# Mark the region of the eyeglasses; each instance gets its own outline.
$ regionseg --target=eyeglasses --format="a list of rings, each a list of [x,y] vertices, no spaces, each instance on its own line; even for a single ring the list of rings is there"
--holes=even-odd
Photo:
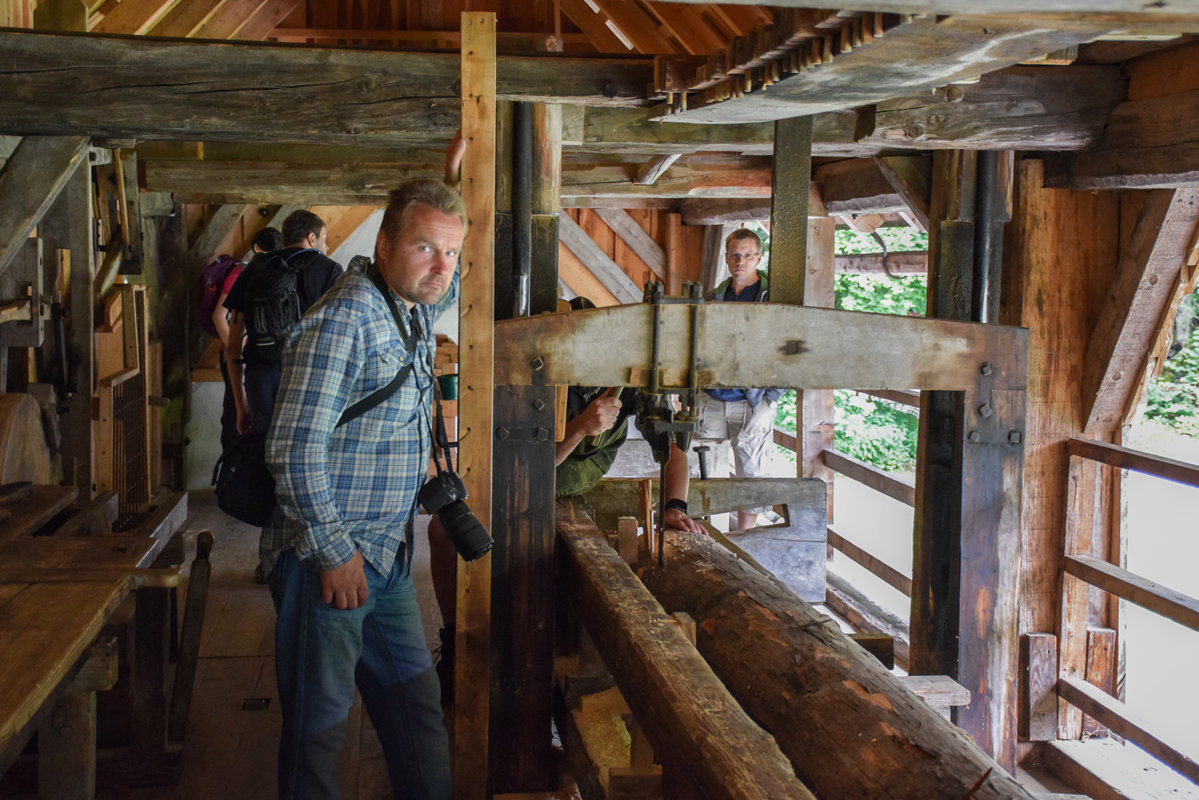
[[[725,256],[727,260],[734,262],[757,260],[762,255],[759,253],[746,254],[738,253],[726,253]]]

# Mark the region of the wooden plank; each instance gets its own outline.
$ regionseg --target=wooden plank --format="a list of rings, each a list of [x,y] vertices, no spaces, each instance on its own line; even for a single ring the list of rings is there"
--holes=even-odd
[[[911,579],[892,567],[846,539],[829,526],[827,532],[828,540],[830,545],[840,551],[853,561],[860,565],[892,587],[910,597],[912,589]]]
[[[886,178],[877,164],[869,159],[850,159],[820,165],[813,170],[812,180],[818,185],[826,213],[833,215],[876,213],[892,213],[907,209],[907,203]]]
[[[601,53],[628,53],[628,47],[606,25],[604,19],[583,0],[561,0],[561,12],[585,34],[589,42]]]
[[[195,31],[196,38],[213,39],[230,39],[238,36],[240,30],[253,15],[265,4],[266,0],[225,0],[217,11]]]
[[[100,34],[119,34],[138,35],[145,34],[155,25],[177,4],[180,0],[125,0],[109,11],[90,32]]]
[[[1128,469],[1163,478],[1187,485],[1199,487],[1199,467],[1189,463],[1123,447],[1109,443],[1071,437],[1068,442],[1068,454],[1092,460],[1122,469]]]
[[[1135,397],[1150,345],[1156,336],[1158,323],[1171,300],[1199,222],[1199,189],[1181,189],[1173,191],[1143,192],[1123,201],[1124,207],[1135,213],[1136,222],[1127,242],[1121,246],[1116,278],[1105,299],[1088,344],[1082,386],[1089,407],[1083,433],[1090,437],[1108,437],[1127,415],[1131,398]]]
[[[597,209],[596,213],[653,273],[664,280],[666,276],[666,255],[662,246],[651,236],[623,209]]]
[[[1020,708],[1019,719],[1021,736],[1030,741],[1051,741],[1056,739],[1058,726],[1057,711],[1058,705],[1056,687],[1058,677],[1057,654],[1057,637],[1051,634],[1029,633],[1021,635],[1020,675]]]
[[[697,357],[704,368],[699,378],[699,386],[776,386],[800,388],[909,388],[962,390],[977,385],[980,363],[989,363],[994,389],[1024,389],[1026,333],[1018,328],[775,304],[707,303]],[[496,328],[496,382],[525,386],[534,379],[529,365],[534,355],[543,358],[545,383],[610,386],[648,384],[649,354],[643,343],[650,340],[651,310],[637,304],[498,322]],[[690,365],[689,308],[681,303],[662,307],[663,331],[659,352],[666,386],[683,386]],[[778,354],[767,364],[748,357],[738,344],[745,331],[755,331],[754,350]],[[602,354],[595,351],[595,341],[609,343]]]
[[[923,275],[927,273],[927,252],[920,251],[916,252],[908,252],[888,253],[885,267],[881,253],[866,253],[836,256],[835,265],[837,274],[864,274]]]
[[[638,170],[636,175],[635,182],[642,185],[652,185],[681,157],[682,153],[670,153],[657,156]]]
[[[915,504],[915,485],[911,481],[893,477],[884,471],[851,456],[828,448],[821,455],[822,462],[828,468],[898,501],[910,506]]]
[[[682,210],[684,224],[695,226],[708,225],[717,226],[728,223],[741,224],[753,221],[769,221],[771,202],[767,199],[732,199],[712,198],[692,201],[684,200],[679,204]]]
[[[458,60],[450,53],[411,53],[272,46],[265,44],[163,41],[146,37],[119,38],[5,31],[0,37],[0,124],[4,133],[101,136],[144,139],[194,139],[196,130],[204,130],[206,140],[295,142],[394,143],[432,138],[444,141],[459,119],[457,104]],[[505,99],[626,105],[641,103],[653,70],[649,60],[637,57],[605,61],[602,71],[587,59],[503,55],[497,62],[497,90]],[[104,63],[103,91],[95,91],[98,78],[92,65]],[[171,76],[148,87],[144,75]],[[195,93],[195,80],[201,80],[211,91]],[[302,116],[290,112],[299,102],[309,111]],[[385,80],[363,80],[363,75],[387,76]],[[354,92],[344,92],[346,84],[358,87]]]
[[[927,233],[929,222],[929,205],[931,193],[931,173],[932,161],[931,157],[911,156],[874,156],[874,162],[883,176],[905,203],[908,209],[919,223],[918,229]]]
[[[272,35],[277,25],[288,17],[300,4],[303,0],[268,0],[247,20],[238,33],[238,38],[253,41],[261,41]]]
[[[808,798],[812,796],[799,782],[775,741],[749,718],[678,628],[628,567],[605,542],[589,519],[573,520],[559,512],[556,529],[568,556],[569,579],[582,617],[623,694],[646,731],[657,753],[665,760],[672,759],[691,768],[707,796],[714,798]]]
[[[830,569],[826,577],[827,582],[825,603],[831,611],[847,621],[855,630],[888,636],[893,638],[895,665],[905,671],[909,665],[910,650],[909,627],[907,620],[900,618],[868,598],[848,581]]]
[[[80,494],[74,486],[48,486],[34,485],[28,498],[5,508],[12,514],[0,524],[0,540],[5,541],[32,536],[40,531],[45,525],[70,506]]]
[[[62,137],[25,136],[0,170],[0,273],[4,272],[24,249],[26,239],[86,157],[90,139],[78,136]]]
[[[621,269],[566,212],[559,212],[559,235],[561,240],[574,254],[589,271],[596,276],[608,291],[622,303],[636,303],[641,301],[642,293],[635,284]]]
[[[215,257],[217,248],[236,226],[248,209],[247,205],[238,204],[222,205],[216,210],[202,232],[197,237],[190,248],[189,259],[193,269],[199,271]]]
[[[573,254],[565,244],[560,244],[558,253],[559,263],[559,278],[575,295],[588,298],[598,306],[603,307],[620,304],[620,302],[596,276]]]
[[[215,13],[226,0],[189,0],[176,4],[150,31],[150,36],[163,37],[193,37],[203,24]]]
[[[1018,23],[991,18],[985,26],[967,18],[915,18],[889,27],[884,38],[877,38],[870,44],[832,55],[807,69],[795,72],[769,84],[767,90],[745,91],[738,97],[728,85],[719,85],[687,97],[686,108],[665,116],[673,120],[697,123],[760,122],[861,106],[968,79],[1095,38],[1105,32],[1102,22],[1089,29],[1085,25],[1064,29],[1029,29],[1024,19]],[[914,66],[911,71],[893,69],[899,59]]]
[[[1186,777],[1193,782],[1199,782],[1199,763],[1189,753],[1190,748],[1174,741],[1113,697],[1084,681],[1063,675],[1058,681],[1058,692],[1063,699],[1077,706],[1121,736],[1132,742]]]
[[[1092,585],[1137,604],[1184,626],[1199,630],[1199,600],[1182,592],[1176,591],[1136,574],[1110,564],[1104,560],[1083,554],[1065,555],[1064,564],[1066,572]]]
[[[1085,680],[1108,695],[1115,695],[1116,645],[1116,631],[1109,628],[1089,628],[1087,632],[1087,654]],[[1106,727],[1089,717],[1084,717],[1083,730],[1084,739],[1107,737],[1109,732]]]
[[[687,272],[686,256],[683,238],[683,228],[680,214],[674,213],[668,213],[659,216],[665,216],[665,236],[666,274],[665,289],[666,295],[676,297],[683,295],[683,285],[684,277]]]
[[[460,357],[459,470],[470,496],[474,513],[486,529],[490,527],[492,512],[492,469],[494,385],[494,282],[496,193],[495,158],[497,63],[495,52],[496,22],[495,13],[464,13],[461,18],[462,49],[460,58],[462,135],[467,144],[462,166],[462,181],[470,225],[461,258],[462,285],[459,306]],[[455,653],[452,769],[456,796],[462,800],[482,800],[487,794],[487,771],[478,767],[488,762],[489,745],[491,556],[486,555],[470,563],[457,559],[457,616]]]
[[[966,706],[970,702],[971,696],[970,691],[947,676],[932,675],[908,675],[899,677],[900,682],[906,687],[934,708],[950,706]]]

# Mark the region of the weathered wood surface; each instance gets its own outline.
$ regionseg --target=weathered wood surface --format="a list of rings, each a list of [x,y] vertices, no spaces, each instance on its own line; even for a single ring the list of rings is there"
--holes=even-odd
[[[772,172],[771,196],[772,202],[770,225],[770,301],[800,305],[804,303],[807,273],[806,257],[809,212],[807,206],[812,180],[812,121],[810,117],[799,117],[775,122],[775,147]]]
[[[0,726],[0,772],[5,771],[18,754],[45,703],[71,675],[73,670],[112,613],[133,587],[132,577],[98,581],[35,583],[0,583],[0,613],[6,621],[0,628]]]
[[[1129,406],[1147,367],[1146,360],[1165,309],[1169,306],[1199,224],[1199,189],[1181,189],[1173,191],[1144,192],[1122,199],[1122,211],[1136,220],[1125,244],[1121,247],[1117,272],[1097,318],[1088,344],[1081,385],[1086,419],[1082,432],[1090,437],[1107,437],[1134,412]]]
[[[867,253],[839,256],[835,257],[836,274],[864,274],[883,275],[889,273],[893,275],[923,275],[927,273],[927,252],[923,251],[888,253],[885,268],[882,253]]]
[[[471,13],[462,15],[461,94],[462,135],[467,144],[462,164],[462,186],[470,225],[461,254],[460,342],[460,379],[458,472],[463,476],[476,518],[487,528],[491,523],[494,385],[493,374],[495,277],[497,68],[495,53],[496,17],[491,13]],[[478,765],[488,763],[489,732],[491,603],[491,555],[486,555],[469,563],[457,558],[456,644],[455,648],[452,770],[456,796],[462,800],[482,800],[487,794],[487,771]]]
[[[1043,15],[1080,12],[1079,5],[1072,0],[1049,0],[1043,3],[1032,0],[1001,0],[994,2],[987,0],[872,0],[870,7],[880,11],[908,14],[969,14],[1018,13],[1032,25]],[[1192,0],[1171,0],[1150,6],[1138,0],[1094,0],[1087,4],[1086,10],[1107,15],[1115,21],[1134,23],[1138,20],[1151,20],[1158,17],[1199,12],[1199,6]],[[784,8],[811,8],[808,0],[780,0],[773,5]],[[754,0],[730,0],[729,5],[758,5]],[[705,0],[676,0],[684,4],[700,4]]]
[[[0,170],[0,273],[4,273],[23,250],[30,233],[87,156],[89,139],[81,136],[25,136]]]
[[[596,529],[594,522],[574,506],[559,504],[556,527],[567,557],[567,585],[572,586],[579,613],[622,692],[661,759],[691,771],[708,798],[802,799],[814,797],[800,782],[776,742],[750,719],[678,627]]]
[[[700,386],[780,386],[802,388],[964,389],[977,385],[979,364],[990,363],[992,386],[997,389],[1023,389],[1025,378],[1026,332],[1014,328],[783,305],[716,303],[702,306],[699,350]],[[536,375],[547,383],[608,386],[648,384],[651,308],[638,304],[497,322],[496,330],[496,383],[527,384],[533,380],[532,360],[537,356],[545,366]],[[689,366],[690,307],[678,303],[662,306],[663,328],[660,353],[664,386],[682,386]],[[743,337],[746,331],[761,332],[752,341]],[[596,352],[594,342],[605,342],[604,352]]]
[[[454,53],[406,53],[260,44],[163,41],[144,37],[117,38],[5,31],[0,36],[0,128],[7,133],[175,139],[194,139],[198,130],[211,140],[300,142],[395,143],[417,140],[447,141],[459,123],[458,91],[459,61]],[[652,62],[646,58],[606,59],[602,71],[592,61],[546,55],[497,59],[497,94],[508,100],[642,105],[646,86],[652,79]]]
[[[906,619],[902,619],[875,603],[849,582],[833,571],[828,571],[826,578],[827,583],[825,605],[836,614],[847,621],[854,629],[860,632],[890,636],[893,641],[895,664],[902,669],[908,669],[910,658],[910,628]]]
[[[648,588],[667,610],[684,610],[697,620],[699,651],[749,713],[773,734],[805,783],[820,797],[888,798],[1032,798],[1029,794],[957,729],[891,675],[871,656],[841,632],[835,622],[798,599],[774,579],[766,577],[707,538],[668,531],[665,567],[649,566],[639,570]]]
[[[1095,38],[1107,30],[1101,22],[1090,28],[1028,28],[1025,20],[990,19],[985,25],[969,18],[953,17],[921,17],[892,26],[882,37],[849,49],[842,47],[802,70],[781,76],[763,89],[733,95],[733,88],[725,83],[686,97],[685,109],[662,115],[664,119],[702,124],[735,122],[752,123],[851,108],[959,82]]]

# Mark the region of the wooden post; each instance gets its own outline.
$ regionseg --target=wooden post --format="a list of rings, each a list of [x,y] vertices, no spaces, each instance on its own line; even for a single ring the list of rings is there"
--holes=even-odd
[[[1016,671],[1019,588],[1018,548],[1025,405],[1023,390],[991,390],[991,376],[999,366],[980,362],[975,386],[964,392],[925,392],[921,404],[913,575],[910,671],[914,674],[949,674],[975,694],[970,706],[955,710],[955,721],[1004,767],[1013,770],[1016,758],[1016,704],[1010,677]],[[974,294],[976,233],[991,221],[976,219],[976,156],[972,153],[939,151],[934,157],[934,191],[930,227],[929,317],[961,320],[979,319]],[[1026,352],[999,353],[1008,366],[1025,369]]]
[[[824,451],[833,448],[834,428],[834,391],[826,389],[796,390],[797,416],[797,446],[803,451],[797,454],[797,477],[818,478],[827,484],[826,507],[828,521],[833,522],[833,470],[823,464],[821,456]],[[835,220],[830,217],[808,218],[803,300],[805,305],[828,308],[835,307],[834,269],[835,243]]]
[[[497,386],[495,392],[496,439],[494,446],[492,532],[496,542],[492,564],[492,666],[505,679],[504,688],[491,696],[490,791],[507,793],[546,790],[555,787],[556,767],[550,732],[553,675],[554,547],[554,494],[548,488],[554,481],[554,388],[542,382],[532,386]],[[512,191],[497,194],[498,219],[510,218],[512,236],[496,236],[496,297],[505,294],[502,287],[519,283],[511,276],[524,271],[528,312],[534,314],[557,310],[557,172],[552,171],[560,148],[560,116],[538,112],[530,103],[515,103],[511,105],[511,146],[498,151],[513,156],[500,165],[499,183],[512,185]],[[509,303],[497,303],[496,318],[512,317],[516,292],[509,292]],[[527,271],[515,268],[523,260]]]
[[[1057,654],[1057,637],[1051,634],[1029,633],[1021,637],[1021,653],[1020,692],[1021,697],[1020,730],[1021,737],[1030,741],[1050,741],[1056,739],[1058,723],[1058,704],[1056,688],[1058,675]]]
[[[809,189],[811,173],[812,118],[808,116],[779,120],[775,124],[771,220],[770,287],[770,301],[797,304],[805,303],[804,265],[807,246]]]
[[[471,227],[463,247],[461,262],[460,339],[459,470],[470,495],[470,506],[481,523],[490,529],[493,426],[494,263],[496,73],[495,50],[496,17],[494,13],[464,13],[461,22],[462,96],[462,133],[467,145],[462,168],[462,187]],[[456,800],[480,800],[487,796],[487,773],[479,765],[488,763],[488,753],[491,557],[487,555],[471,563],[458,560],[453,773]]]

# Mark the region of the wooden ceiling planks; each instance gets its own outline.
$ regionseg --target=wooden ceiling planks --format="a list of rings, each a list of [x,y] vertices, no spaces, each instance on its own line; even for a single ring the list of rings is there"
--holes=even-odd
[[[245,23],[237,33],[237,38],[252,41],[261,41],[267,39],[281,21],[288,17],[301,4],[302,0],[267,0]]]
[[[217,39],[228,39],[235,38],[248,21],[266,4],[266,0],[225,0],[217,11],[203,24],[198,28],[194,35],[198,38]]]
[[[160,37],[192,37],[213,16],[224,2],[224,0],[188,0],[175,6],[149,31],[149,35]]]
[[[139,35],[147,33],[174,7],[179,4],[181,0],[124,0],[90,29],[97,33]]]

